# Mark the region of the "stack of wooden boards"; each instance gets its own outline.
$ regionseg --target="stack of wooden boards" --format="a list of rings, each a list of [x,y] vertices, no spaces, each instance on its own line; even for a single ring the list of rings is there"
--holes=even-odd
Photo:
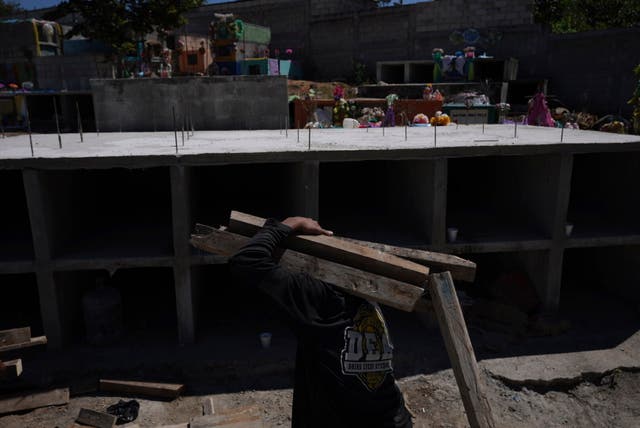
[[[280,259],[280,264],[291,271],[307,273],[351,294],[408,312],[414,311],[423,297],[431,299],[431,306],[436,314],[471,427],[494,427],[494,423],[488,400],[482,391],[480,374],[453,283],[453,278],[473,282],[476,267],[473,262],[449,255],[387,245],[326,236],[290,236],[284,244],[285,250]],[[266,219],[232,210],[228,227],[219,229],[197,224],[196,233],[191,236],[191,244],[202,250],[229,257],[249,242],[250,237],[264,226]],[[431,268],[441,273],[430,273]]]
[[[13,329],[0,331],[0,353],[18,350],[34,346],[47,344],[46,336],[31,337],[31,331],[30,327],[22,327]],[[0,358],[0,380],[15,379],[21,375],[23,368],[21,359],[15,359],[4,361]]]
[[[408,312],[413,311],[419,299],[423,296],[431,268],[452,271],[456,278],[472,282],[475,274],[475,264],[461,258],[444,254],[327,236],[290,236],[285,245],[287,249],[279,260],[281,265],[292,271],[298,272],[302,271],[331,284],[349,293]],[[214,228],[198,224],[191,241],[193,245],[203,250],[224,256],[231,256],[249,242],[249,237],[256,233],[264,224],[266,220],[255,216],[233,211],[231,215],[228,228]]]

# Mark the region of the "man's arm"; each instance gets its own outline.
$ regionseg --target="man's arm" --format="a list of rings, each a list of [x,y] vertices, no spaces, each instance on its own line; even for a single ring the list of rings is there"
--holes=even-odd
[[[281,222],[269,219],[261,230],[240,250],[229,260],[232,269],[232,273],[236,279],[249,286],[256,285],[263,279],[265,275],[272,274],[279,269],[278,263],[274,256],[277,248],[290,234],[327,235],[332,235],[332,232],[324,229],[315,221],[309,218],[301,217],[290,217]]]
[[[234,280],[247,286],[259,289],[271,296],[276,303],[293,323],[294,328],[317,323],[321,319],[326,300],[327,286],[323,282],[304,274],[295,274],[279,266],[275,256],[278,247],[291,233],[318,234],[332,235],[332,233],[324,229],[314,220],[302,217],[291,217],[281,222],[269,219],[264,226],[245,246],[229,259],[231,275]]]

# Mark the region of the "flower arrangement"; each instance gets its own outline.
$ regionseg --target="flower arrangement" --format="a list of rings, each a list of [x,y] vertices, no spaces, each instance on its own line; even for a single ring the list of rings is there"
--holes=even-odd
[[[384,112],[380,107],[376,107],[370,108],[371,107],[366,107],[362,109],[362,116],[359,117],[358,120],[363,126],[376,126],[382,123],[382,119],[386,116]]]
[[[428,116],[422,113],[417,113],[414,117],[412,121],[414,125],[425,125],[429,124],[429,120]]]
[[[626,128],[624,123],[620,121],[612,121],[601,126],[600,131],[605,132],[623,134],[627,133],[625,128]]]
[[[451,121],[450,117],[446,114],[441,112],[442,111],[437,111],[433,117],[431,118],[430,122],[432,126],[445,126],[450,125]]]

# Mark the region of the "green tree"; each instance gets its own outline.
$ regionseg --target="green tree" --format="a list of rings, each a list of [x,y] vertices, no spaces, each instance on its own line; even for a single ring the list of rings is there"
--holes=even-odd
[[[554,33],[566,33],[613,28],[624,28],[640,26],[640,0],[610,0],[606,2],[599,0],[535,0],[533,10],[534,18],[536,22],[549,26]]]
[[[11,15],[18,12],[22,10],[17,2],[0,0],[0,17],[3,17]]]
[[[66,36],[70,37],[78,35],[107,43],[120,55],[134,49],[136,41],[142,39],[145,35],[155,32],[160,36],[166,36],[167,32],[183,25],[186,21],[184,13],[203,4],[203,0],[70,0],[62,2],[51,12],[46,15],[45,19],[56,20],[68,15],[74,14],[80,17]]]

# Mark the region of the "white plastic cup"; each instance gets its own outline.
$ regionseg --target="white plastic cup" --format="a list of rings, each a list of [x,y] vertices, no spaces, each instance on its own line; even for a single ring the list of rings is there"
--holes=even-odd
[[[259,334],[259,336],[261,344],[264,349],[270,348],[272,335],[270,332],[264,332]]]
[[[458,232],[458,228],[453,227],[449,227],[448,229],[447,227],[447,233],[448,241],[452,243],[456,241],[457,239]]]
[[[573,229],[574,225],[571,223],[566,223],[565,226],[565,233],[567,237],[570,237],[572,234]]]

